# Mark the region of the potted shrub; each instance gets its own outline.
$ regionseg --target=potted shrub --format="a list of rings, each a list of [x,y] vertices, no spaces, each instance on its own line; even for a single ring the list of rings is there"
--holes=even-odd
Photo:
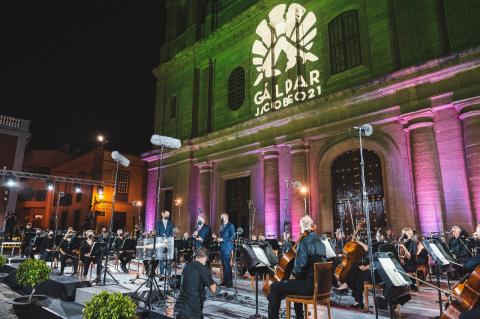
[[[86,304],[82,312],[83,318],[88,319],[132,319],[136,318],[136,306],[132,299],[128,296],[124,296],[120,293],[109,293],[104,290],[90,299]]]
[[[23,296],[12,299],[8,301],[13,305],[15,312],[19,318],[28,318],[37,301],[46,300],[48,296],[42,295],[34,295],[36,287],[45,281],[49,279],[51,271],[50,267],[42,260],[28,259],[20,264],[16,272],[17,283],[22,286],[29,287],[31,291],[30,295]]]
[[[7,261],[7,259],[2,255],[0,255],[0,269],[5,266],[5,265]],[[0,283],[2,283],[5,277],[6,278],[8,275],[8,273],[0,273]]]

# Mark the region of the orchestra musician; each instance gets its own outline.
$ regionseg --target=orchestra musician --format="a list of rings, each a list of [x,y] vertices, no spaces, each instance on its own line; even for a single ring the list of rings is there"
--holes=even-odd
[[[123,249],[124,244],[127,237],[124,233],[122,229],[118,229],[117,232],[117,236],[114,240],[113,245],[113,250],[116,251],[118,258],[119,259],[121,264],[121,268],[123,272],[128,273],[127,264],[131,261],[132,257],[132,253]]]
[[[284,231],[282,235],[283,241],[283,243],[281,247],[281,252],[284,254],[288,252],[293,249],[294,242],[292,241],[291,234],[287,229],[286,231]]]
[[[453,226],[451,230],[453,237],[449,239],[448,244],[449,248],[456,258],[458,263],[463,264],[470,256],[469,250],[468,250],[466,241],[465,240],[462,235],[462,230],[461,228],[457,226]]]
[[[197,218],[197,222],[196,229],[192,234],[192,238],[194,239],[194,247],[195,251],[199,249],[201,247],[207,247],[209,241],[211,236],[211,231],[209,226],[205,224],[205,217],[203,214],[199,214]]]
[[[236,233],[235,232],[235,228],[233,224],[229,222],[229,217],[227,211],[220,215],[221,217],[220,237],[217,239],[220,243],[220,257],[222,265],[223,271],[223,282],[219,284],[222,286],[233,287],[232,272],[230,262],[231,254],[234,248],[234,241]]]
[[[423,235],[419,235],[417,243],[417,254],[416,252],[417,265],[428,265],[429,257],[428,252],[423,243],[424,238]]]
[[[80,258],[83,264],[83,279],[85,280],[87,276],[89,268],[91,263],[96,263],[97,267],[96,268],[96,281],[100,281],[101,274],[102,268],[102,263],[101,254],[92,255],[92,250],[94,243],[94,234],[92,230],[86,230],[86,239],[81,243],[80,250]]]
[[[72,228],[69,228],[63,239],[60,244],[59,249],[60,255],[61,269],[60,274],[63,275],[67,260],[71,258],[73,266],[73,271],[72,276],[77,275],[78,265],[78,244],[74,236],[74,232]]]
[[[41,250],[42,254],[41,259],[46,262],[51,261],[52,261],[57,258],[57,256],[54,245],[55,238],[54,237],[54,231],[50,230],[47,237],[42,242]]]
[[[169,218],[170,218],[170,212],[167,210],[163,210],[161,213],[162,219],[157,222],[156,229],[157,236],[163,237],[165,239],[173,240],[174,234],[174,226],[172,222]],[[160,262],[160,272],[161,276],[165,275],[167,271],[169,276],[171,273],[171,268],[166,259]],[[161,256],[156,256],[159,257]]]
[[[278,319],[281,301],[287,295],[312,295],[314,287],[314,264],[323,260],[326,256],[326,249],[320,238],[315,232],[311,231],[314,223],[311,217],[307,215],[300,219],[300,225],[302,232],[309,232],[297,245],[295,259],[291,277],[289,279],[272,283],[268,297],[268,319]],[[304,318],[303,308],[302,304],[295,303],[294,308],[295,308],[296,318]]]
[[[32,226],[31,223],[27,223],[24,230],[22,234],[22,239],[23,237],[21,248],[22,257],[27,257],[28,251],[29,246],[32,238],[35,236],[35,232],[32,230]]]
[[[40,229],[36,229],[35,234],[36,235],[32,238],[31,239],[29,245],[27,249],[27,256],[33,259],[35,254],[40,253],[41,246],[43,238],[42,236],[42,232]]]
[[[341,257],[342,256],[343,248],[346,242],[345,235],[342,229],[340,229],[340,228],[336,230],[335,235],[335,239],[333,240],[333,244],[334,250],[337,256]]]
[[[403,268],[407,273],[416,273],[417,267],[417,242],[414,237],[414,233],[412,229],[408,227],[402,228],[402,235],[399,240],[398,248],[399,250],[398,257]],[[411,288],[414,291],[419,291],[414,282],[412,283]]]
[[[385,232],[386,236],[385,241],[389,243],[393,243],[397,240],[395,240],[394,231],[391,227],[387,227],[386,229],[385,227]]]
[[[465,270],[469,272],[473,271],[476,267],[480,265],[480,254],[477,253],[475,256],[469,258],[465,261],[464,266]],[[476,230],[473,235],[475,240],[476,241],[480,239],[480,224],[478,224],[476,228]]]

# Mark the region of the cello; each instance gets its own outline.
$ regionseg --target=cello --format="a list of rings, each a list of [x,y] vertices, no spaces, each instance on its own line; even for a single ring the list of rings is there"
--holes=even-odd
[[[480,301],[480,266],[477,266],[472,273],[469,274],[466,279],[462,280],[453,287],[451,295],[455,298],[446,308],[440,317],[440,319],[458,319],[462,312],[468,311],[477,306]]]
[[[352,236],[352,239],[348,242],[347,242],[343,248],[343,256],[340,264],[336,267],[335,272],[335,277],[339,282],[344,283],[349,272],[353,265],[359,263],[361,259],[365,254],[365,250],[355,241],[356,236],[361,227],[366,223],[361,221],[357,226]]]
[[[314,231],[316,227],[315,226],[310,230],[305,230],[290,251],[282,255],[281,259],[280,259],[275,271],[274,275],[267,281],[265,281],[263,288],[264,294],[267,298],[270,293],[270,287],[274,282],[286,280],[290,278],[293,269],[295,258],[297,245],[311,232],[309,231]]]

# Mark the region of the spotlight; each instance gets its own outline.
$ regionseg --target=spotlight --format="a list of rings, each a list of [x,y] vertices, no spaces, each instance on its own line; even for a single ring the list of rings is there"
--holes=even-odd
[[[97,192],[98,194],[103,196],[104,190],[103,186],[97,186]]]
[[[307,187],[303,186],[300,188],[300,192],[304,195],[306,195],[308,191]]]
[[[48,190],[51,191],[54,189],[54,182],[50,180],[48,181],[47,181],[46,185]]]
[[[174,203],[175,203],[175,206],[180,206],[182,204],[182,200],[179,198],[177,199],[176,199]]]
[[[77,193],[81,193],[81,188],[80,184],[75,184],[74,187],[75,192]]]
[[[15,184],[15,179],[12,177],[8,177],[6,182],[6,186],[8,187],[12,187],[15,186],[16,182]]]
[[[105,139],[106,138],[102,135],[101,134],[97,135],[97,140],[98,142],[103,143]]]
[[[133,206],[138,207],[142,207],[143,204],[142,201],[134,201],[132,202]]]

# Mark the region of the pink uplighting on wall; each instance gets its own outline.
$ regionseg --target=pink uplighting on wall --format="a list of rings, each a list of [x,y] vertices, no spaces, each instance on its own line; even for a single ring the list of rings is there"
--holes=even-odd
[[[155,227],[154,223],[155,223],[156,206],[157,184],[157,168],[150,168],[148,171],[147,194],[146,202],[145,229],[147,231],[153,230]]]

